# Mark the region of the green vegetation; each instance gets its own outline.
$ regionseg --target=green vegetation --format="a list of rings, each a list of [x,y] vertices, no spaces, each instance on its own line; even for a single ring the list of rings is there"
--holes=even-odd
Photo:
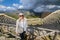
[[[38,16],[28,15],[27,14],[26,18],[38,18]]]
[[[18,19],[18,15],[14,14],[10,13],[12,14],[8,13],[6,13],[6,15],[10,16],[16,19]]]
[[[30,18],[38,18],[38,16],[36,16],[32,13],[26,12],[25,14],[24,12],[25,17],[29,19]],[[16,19],[18,19],[18,14],[16,13],[6,13],[6,15],[10,16]]]

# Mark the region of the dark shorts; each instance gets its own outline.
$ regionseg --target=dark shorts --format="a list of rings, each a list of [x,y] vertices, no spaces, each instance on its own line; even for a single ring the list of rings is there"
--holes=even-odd
[[[19,36],[21,37],[21,40],[26,40],[27,36],[25,30],[22,34],[21,32]]]

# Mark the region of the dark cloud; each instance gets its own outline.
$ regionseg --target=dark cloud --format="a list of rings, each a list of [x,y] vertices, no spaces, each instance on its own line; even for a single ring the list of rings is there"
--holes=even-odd
[[[59,0],[20,0],[22,4],[24,7],[24,9],[31,9],[37,12],[47,11],[51,11],[54,10],[55,7],[55,11],[56,10],[60,9],[60,6],[57,5],[60,4],[59,2],[60,2]]]

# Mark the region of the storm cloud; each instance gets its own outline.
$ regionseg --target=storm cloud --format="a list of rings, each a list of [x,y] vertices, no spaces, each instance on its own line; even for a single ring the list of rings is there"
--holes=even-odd
[[[22,4],[25,10],[26,9],[31,9],[35,11],[36,12],[49,11],[54,11],[60,9],[60,5],[59,7],[60,3],[60,1],[58,0],[20,0],[20,1]]]

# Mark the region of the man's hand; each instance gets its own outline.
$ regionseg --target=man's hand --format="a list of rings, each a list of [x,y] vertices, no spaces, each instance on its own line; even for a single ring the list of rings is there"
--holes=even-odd
[[[16,33],[17,37],[19,34],[20,33]]]

